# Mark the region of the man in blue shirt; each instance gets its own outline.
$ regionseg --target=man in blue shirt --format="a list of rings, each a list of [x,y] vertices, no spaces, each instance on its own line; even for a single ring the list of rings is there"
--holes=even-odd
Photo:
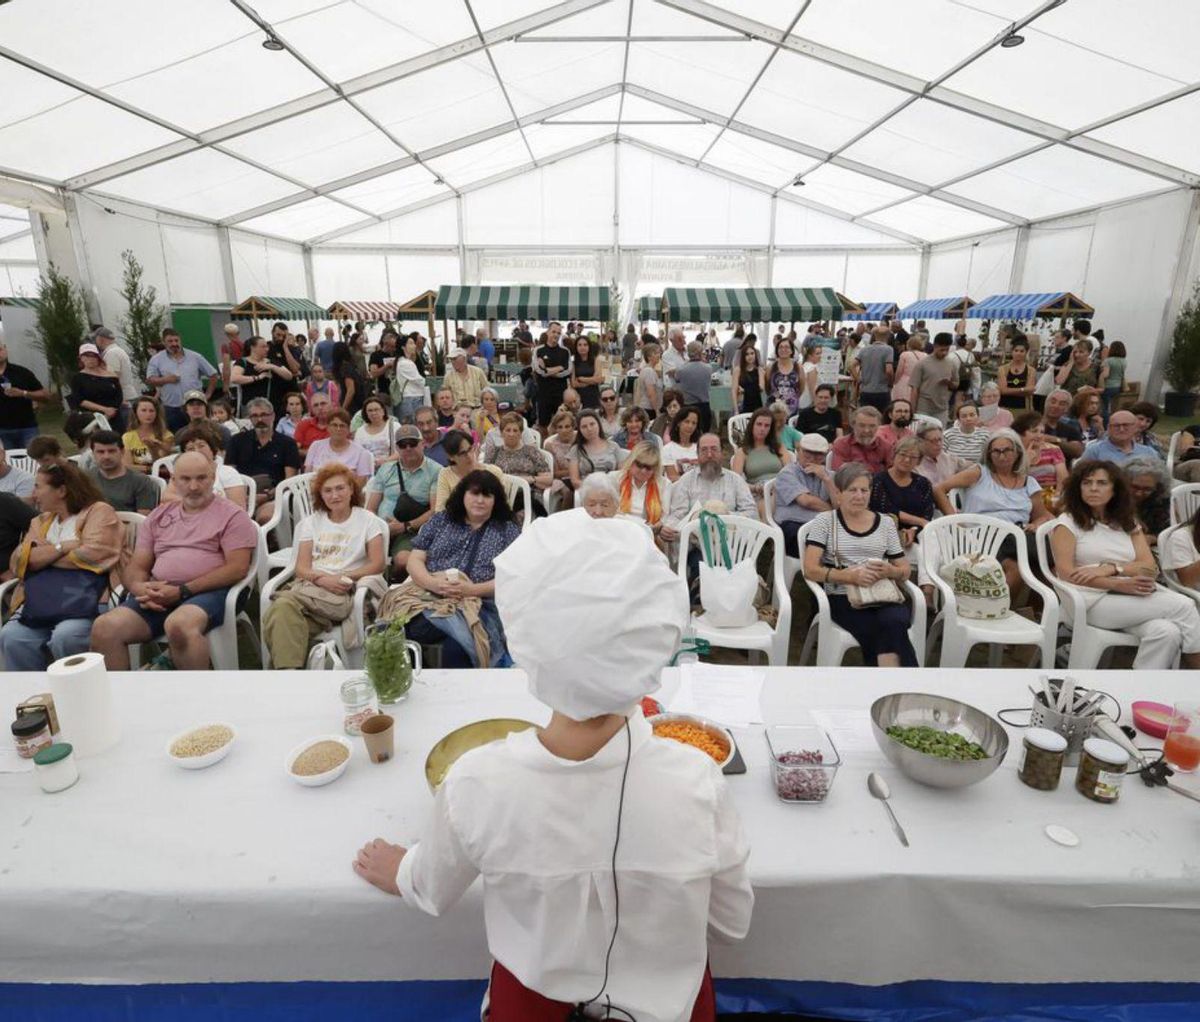
[[[487,337],[487,332],[485,328],[481,327],[476,330],[476,336],[478,351],[479,355],[486,359],[488,367],[490,368],[495,359],[496,352],[494,342]]]
[[[442,445],[442,434],[438,427],[437,413],[432,407],[422,406],[415,414],[415,423],[422,437],[424,444],[423,452],[425,457],[446,468],[449,464],[449,458]]]
[[[210,401],[218,380],[218,372],[204,357],[193,351],[183,348],[180,336],[175,330],[168,328],[162,332],[165,349],[152,357],[147,366],[147,383],[159,389],[159,397],[164,409],[167,427],[175,432],[188,424],[189,419],[184,407],[186,394],[190,391],[200,391],[206,378],[205,397]]]
[[[1078,461],[1106,460],[1120,465],[1134,457],[1149,457],[1157,459],[1159,454],[1149,445],[1136,443],[1134,439],[1138,430],[1138,423],[1135,415],[1127,409],[1113,413],[1110,418],[1107,435],[1102,439],[1086,447]]]
[[[313,357],[322,364],[326,374],[332,374],[333,366],[333,352],[335,341],[335,330],[331,327],[326,327],[323,340],[317,342],[314,348]]]

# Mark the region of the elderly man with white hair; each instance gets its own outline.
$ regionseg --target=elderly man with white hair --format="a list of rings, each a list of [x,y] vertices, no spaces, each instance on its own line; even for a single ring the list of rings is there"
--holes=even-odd
[[[449,366],[442,384],[442,389],[447,389],[453,396],[455,405],[465,404],[474,409],[480,408],[482,401],[482,390],[488,385],[487,376],[480,368],[469,363],[467,352],[463,348],[456,346],[451,348],[448,356]]]
[[[670,509],[664,518],[660,536],[665,541],[672,542],[678,539],[682,525],[696,508],[717,503],[725,508],[725,513],[741,515],[755,520],[759,519],[757,504],[744,477],[723,467],[720,438],[716,434],[708,433],[701,436],[697,444],[697,464],[695,469],[684,473],[672,487]]]
[[[662,369],[664,374],[671,374],[686,363],[688,359],[686,348],[686,336],[682,327],[674,324],[669,328],[667,345],[663,348],[661,360]]]
[[[754,900],[746,868],[749,848],[720,770],[711,758],[675,742],[655,738],[637,700],[658,689],[661,669],[677,649],[689,617],[684,582],[670,570],[641,524],[622,520],[591,520],[576,511],[541,520],[496,558],[496,598],[514,659],[527,672],[531,694],[551,710],[549,723],[469,751],[455,762],[438,791],[420,842],[407,849],[378,837],[360,850],[352,867],[361,878],[435,916],[448,911],[481,875],[488,946],[494,958],[487,1001],[490,1022],[612,1017],[664,1022],[715,1018],[707,939],[739,940],[747,933]]]

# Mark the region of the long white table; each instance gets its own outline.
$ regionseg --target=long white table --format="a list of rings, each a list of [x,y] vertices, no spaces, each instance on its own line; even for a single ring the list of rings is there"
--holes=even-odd
[[[367,886],[349,868],[356,848],[376,835],[406,844],[418,838],[431,800],[422,767],[435,740],[464,723],[491,716],[518,716],[542,723],[549,712],[527,694],[522,671],[427,672],[397,711],[397,757],[373,766],[359,744],[345,776],[327,788],[301,788],[283,773],[284,754],[311,735],[341,731],[340,683],[352,672],[130,673],[114,678],[125,738],[109,754],[80,760],[81,780],[65,793],[43,795],[31,774],[0,773],[0,983],[109,984],[461,980],[485,977],[489,965],[478,884],[448,915],[434,920]],[[873,747],[849,748],[826,805],[793,807],[775,799],[761,727],[734,730],[749,770],[729,779],[753,848],[750,866],[758,898],[751,933],[742,944],[711,949],[715,976],[877,987],[912,980],[991,984],[1193,983],[1200,940],[1200,804],[1130,778],[1117,805],[1098,805],[1075,793],[1070,769],[1056,793],[1034,792],[1015,778],[1021,732],[1010,728],[1010,755],[995,775],[975,787],[951,791],[928,789],[904,778]],[[864,710],[880,694],[911,689],[959,697],[987,711],[1027,705],[1034,672],[767,668],[762,707],[769,723],[808,723],[811,710]],[[224,762],[202,771],[181,771],[164,756],[168,737],[195,724],[225,720],[239,727],[238,743]],[[1196,692],[1193,673],[1075,672],[1078,680],[1107,689],[1122,699],[1151,698],[1168,703]],[[884,772],[912,847],[902,848],[864,782],[872,768]],[[48,688],[39,674],[2,674],[0,706]],[[1082,839],[1079,848],[1058,847],[1042,833],[1048,823],[1065,824]]]

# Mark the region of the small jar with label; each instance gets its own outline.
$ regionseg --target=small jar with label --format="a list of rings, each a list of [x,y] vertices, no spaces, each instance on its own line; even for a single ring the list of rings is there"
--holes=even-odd
[[[11,729],[18,756],[27,759],[32,759],[38,750],[52,743],[48,714],[42,710],[23,714],[13,721]]]
[[[1058,787],[1066,755],[1068,741],[1063,735],[1045,728],[1029,728],[1024,732],[1022,752],[1018,770],[1019,779],[1028,786],[1037,790],[1052,791]]]
[[[1076,778],[1076,789],[1091,800],[1103,803],[1111,803],[1118,800],[1129,761],[1129,753],[1116,743],[1100,738],[1093,737],[1085,740]]]
[[[47,746],[39,750],[34,757],[34,765],[38,783],[42,790],[48,793],[55,793],[65,790],[75,784],[80,779],[72,744],[63,742]]]
[[[362,722],[376,714],[376,692],[369,679],[360,676],[346,681],[342,684],[340,691],[344,712],[343,726],[346,734],[352,736],[360,736]]]

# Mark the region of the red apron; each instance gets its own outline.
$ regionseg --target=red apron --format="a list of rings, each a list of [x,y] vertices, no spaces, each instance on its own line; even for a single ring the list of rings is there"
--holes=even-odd
[[[551,1000],[527,988],[498,962],[494,962],[491,977],[489,995],[489,1022],[564,1022],[574,1005]],[[689,1022],[715,1022],[716,1018],[714,991],[710,969],[706,966],[702,982]]]

